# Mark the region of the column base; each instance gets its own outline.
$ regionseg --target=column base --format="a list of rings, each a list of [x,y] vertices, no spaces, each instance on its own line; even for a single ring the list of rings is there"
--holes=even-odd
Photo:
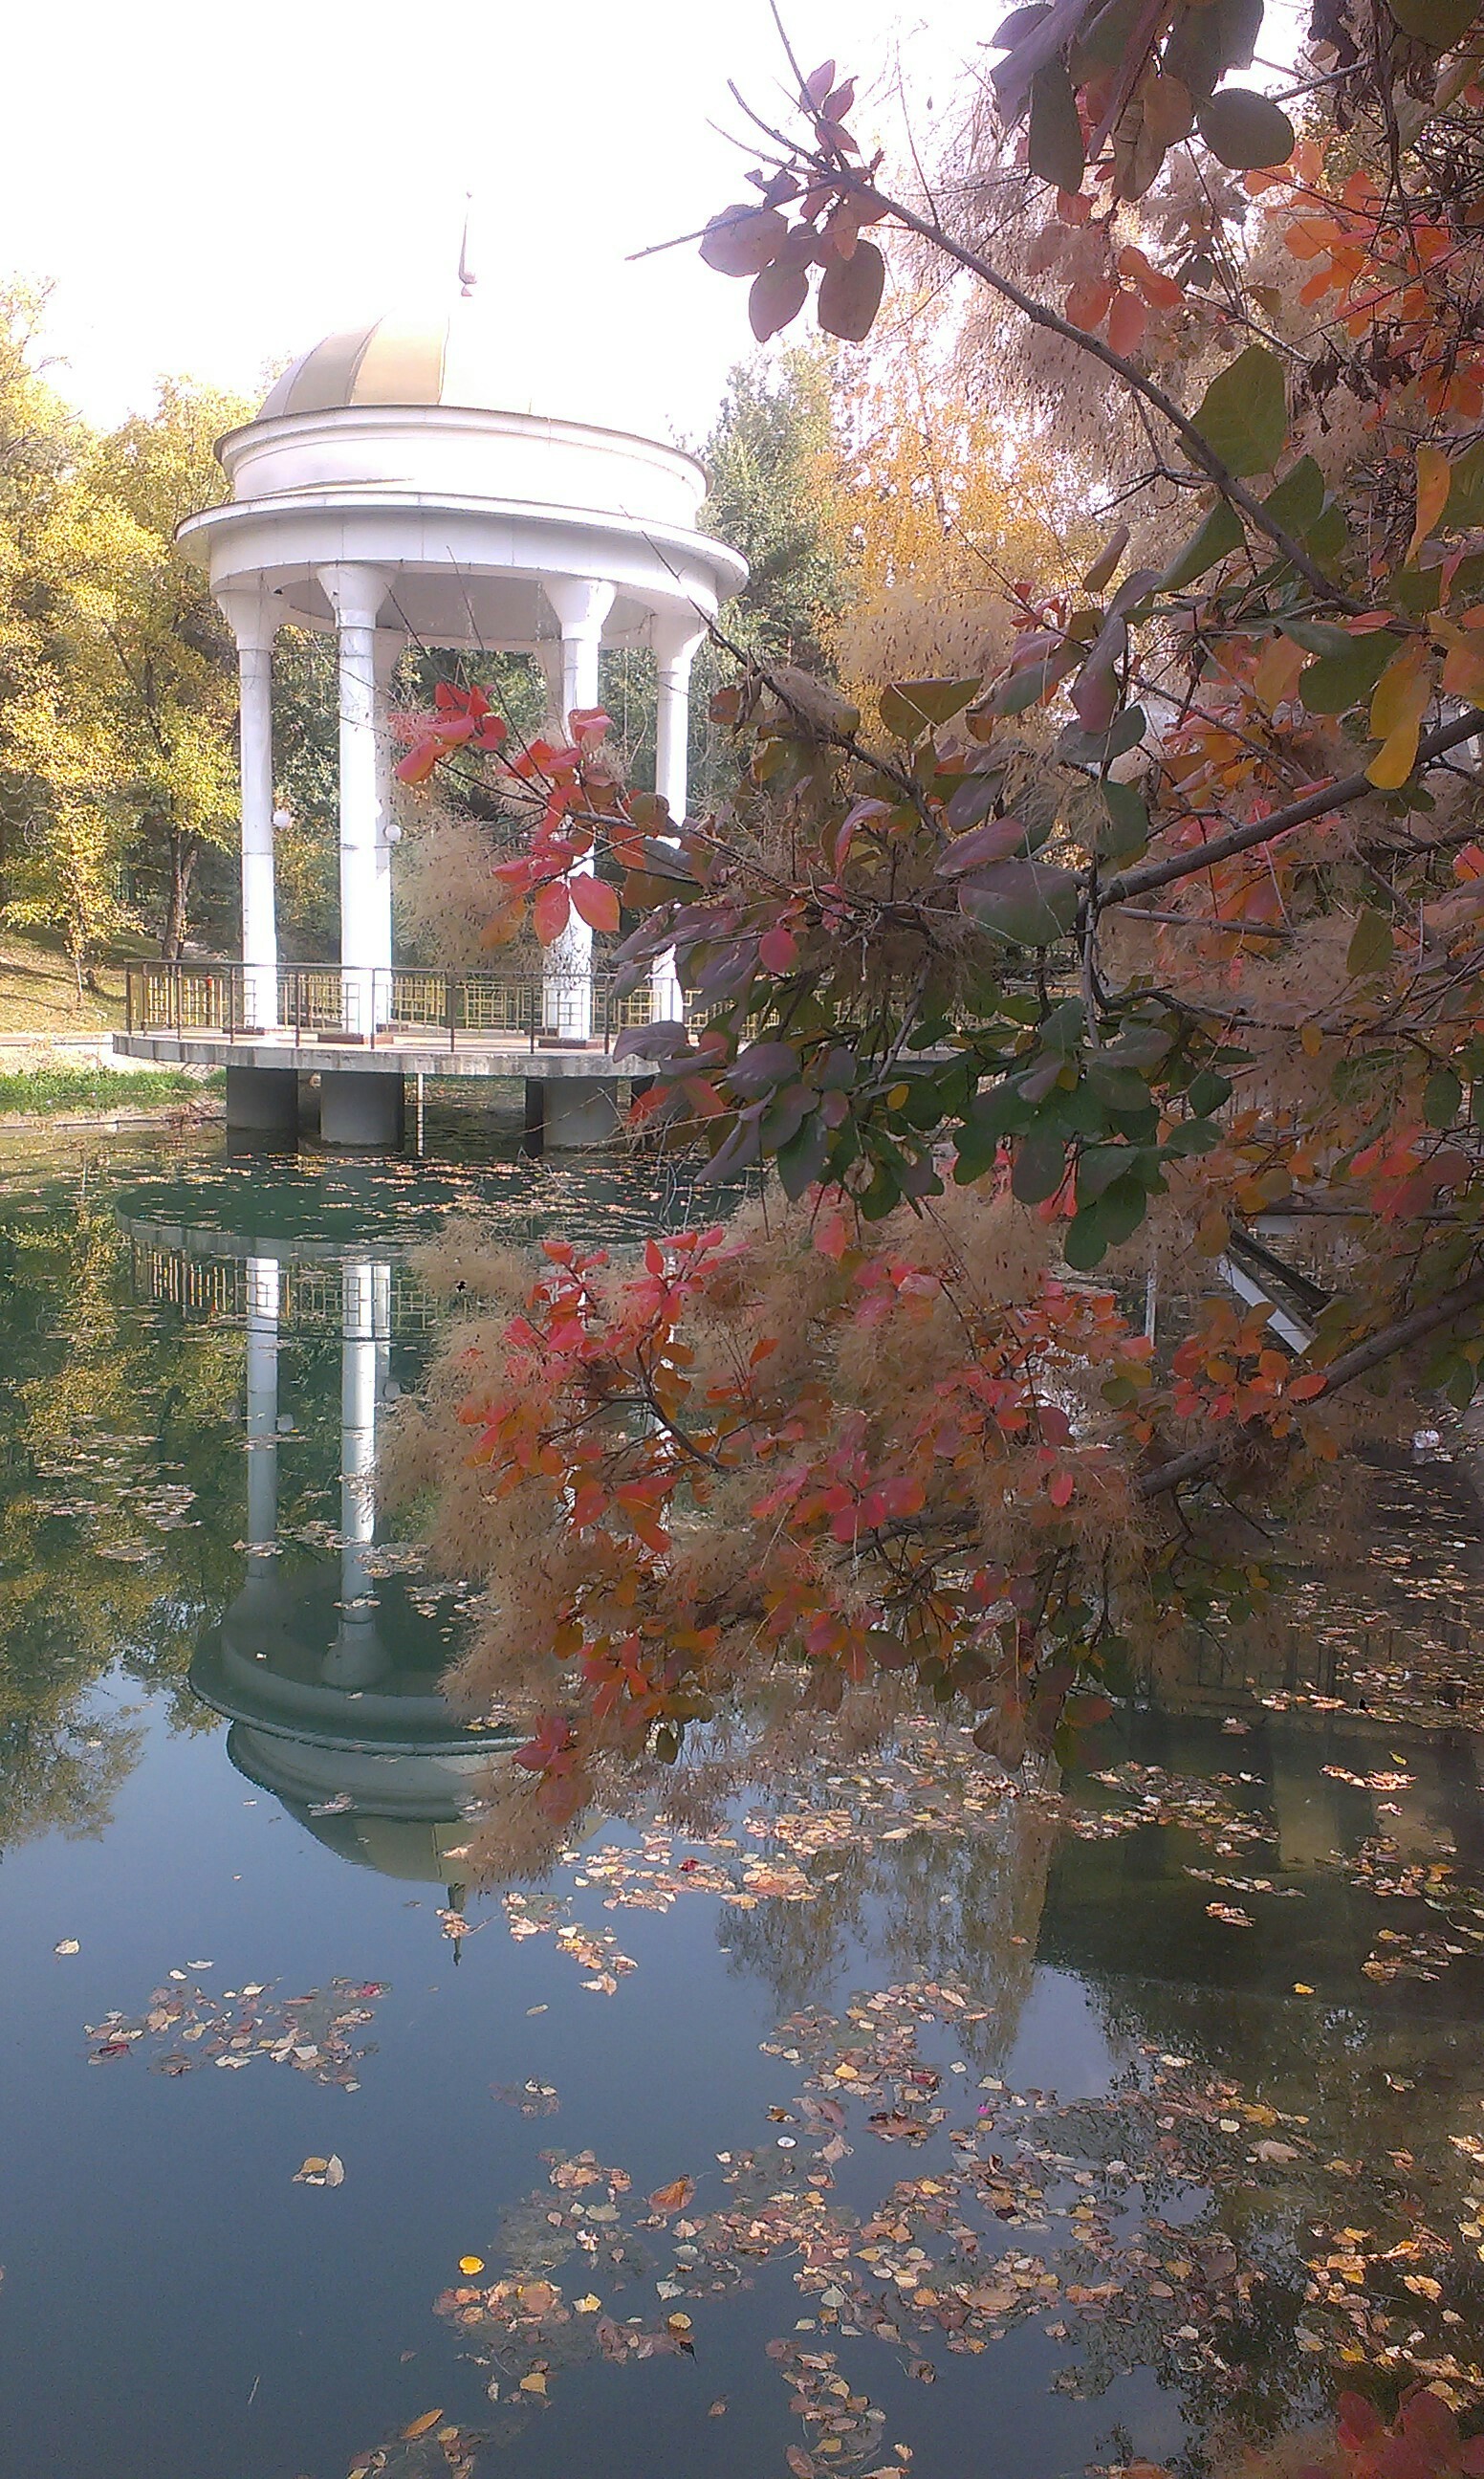
[[[527,1094],[531,1084],[539,1082],[542,1087],[542,1138],[545,1151],[601,1147],[612,1141],[618,1131],[620,1115],[615,1088],[587,1079],[553,1079],[528,1080]]]
[[[325,1145],[371,1148],[393,1148],[402,1144],[404,1117],[403,1077],[400,1071],[368,1072],[322,1070],[320,1098],[320,1136]]]
[[[225,1119],[228,1132],[296,1138],[298,1129],[297,1076],[294,1070],[229,1064],[226,1069]]]

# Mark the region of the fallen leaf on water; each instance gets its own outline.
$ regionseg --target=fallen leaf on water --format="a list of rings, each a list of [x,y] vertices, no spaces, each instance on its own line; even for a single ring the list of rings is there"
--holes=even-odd
[[[599,2312],[601,2306],[601,2299],[596,2293],[590,2293],[574,2301],[575,2311],[580,2313],[593,2313]]]
[[[520,2390],[545,2397],[547,2391],[547,2378],[544,2372],[535,2371],[520,2379]]]
[[[402,2432],[402,2441],[410,2441],[429,2433],[443,2417],[443,2412],[441,2407],[422,2415],[408,2425]]]
[[[810,2457],[800,2448],[789,2445],[785,2456],[790,2472],[794,2474],[794,2479],[815,2479],[816,2466]]]
[[[54,1948],[54,1953],[59,1955],[68,1955],[77,1954],[80,1950],[79,1940],[72,1938],[66,1938],[57,1943]]]
[[[695,2182],[687,2176],[682,2176],[672,2183],[653,2191],[649,2198],[651,2210],[664,2213],[684,2210],[696,2193]]]
[[[720,2397],[711,2403],[708,2409],[707,2415],[712,2418],[719,2417],[726,2415],[729,2406],[726,2397]]]
[[[1314,1987],[1307,1983],[1295,1982],[1292,1985],[1292,1992],[1302,1996],[1311,1996],[1316,1993]]]
[[[339,2156],[331,2155],[327,2160],[324,2176],[324,2182],[327,2186],[337,2186],[344,2182],[345,2174],[344,2164]]]
[[[461,2272],[470,2275],[478,2273],[484,2269],[484,2260],[471,2254],[461,2257],[458,2261],[458,2267]]]

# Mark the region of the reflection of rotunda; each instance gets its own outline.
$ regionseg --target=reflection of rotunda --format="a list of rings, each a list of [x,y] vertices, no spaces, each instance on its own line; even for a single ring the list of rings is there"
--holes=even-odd
[[[255,1254],[245,1258],[245,1307],[247,1519],[243,1583],[218,1623],[202,1638],[191,1666],[191,1684],[203,1700],[231,1721],[227,1751],[241,1774],[274,1794],[309,1831],[348,1859],[413,1881],[444,1882],[456,1901],[460,1869],[448,1856],[467,1836],[464,1811],[493,1755],[519,1743],[519,1732],[473,1727],[450,1707],[440,1685],[449,1648],[440,1627],[410,1599],[402,1577],[378,1573],[374,1475],[377,1424],[388,1392],[393,1288],[390,1263],[347,1257],[337,1265],[341,1337],[340,1442],[341,1502],[337,1556],[285,1565],[278,1537],[279,1360],[285,1267],[280,1257]]]
[[[243,983],[228,1111],[244,1125],[269,1125],[276,1096],[289,1112],[289,1089],[265,1086],[286,1022],[278,965],[273,845],[272,642],[285,622],[336,635],[339,674],[340,1040],[367,1041],[393,1023],[391,756],[387,699],[393,666],[404,646],[527,652],[545,669],[551,724],[563,741],[571,710],[598,704],[600,648],[649,649],[658,669],[656,785],[678,819],[685,813],[689,669],[707,622],[747,575],[739,555],[696,528],[706,477],[693,457],[627,427],[608,363],[554,292],[548,306],[523,317],[460,299],[443,319],[385,319],[323,339],[284,372],[256,418],[218,443],[231,497],[183,524],[180,542],[204,567],[237,641],[241,677]],[[401,1070],[342,1054],[323,1062],[322,1134],[330,1140],[382,1140],[396,1130]],[[591,931],[576,917],[550,961],[551,1031],[577,1050],[592,1035]],[[573,1109],[597,1088],[572,1057],[550,1099]],[[655,1013],[678,1011],[673,968],[656,967]],[[125,1039],[153,1056],[148,1023]],[[243,1048],[243,1031],[262,1035],[260,1059]]]

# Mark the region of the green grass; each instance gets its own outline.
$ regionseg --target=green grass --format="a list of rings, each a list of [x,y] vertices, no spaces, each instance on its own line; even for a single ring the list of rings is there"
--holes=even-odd
[[[224,1089],[224,1080],[219,1072],[204,1079],[176,1070],[162,1069],[131,1071],[93,1065],[60,1065],[0,1074],[0,1114],[44,1115],[150,1108],[203,1100]]]
[[[59,940],[45,932],[0,929],[0,1033],[29,1032],[62,1034],[122,1029],[124,1018],[124,972],[116,962],[99,968],[95,976],[99,987],[78,995],[73,969]]]

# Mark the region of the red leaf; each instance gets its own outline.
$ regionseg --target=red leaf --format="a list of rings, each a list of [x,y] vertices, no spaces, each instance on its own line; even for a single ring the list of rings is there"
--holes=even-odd
[[[570,916],[571,906],[567,884],[561,881],[551,881],[543,886],[535,897],[533,907],[533,926],[540,944],[549,947],[559,938],[567,927]]]
[[[590,874],[576,875],[569,882],[571,901],[579,916],[595,931],[602,933],[617,932],[620,922],[620,907],[618,893],[613,886]]]
[[[412,785],[422,785],[430,779],[445,752],[445,743],[440,739],[429,735],[418,743],[395,767],[397,779]]]
[[[1341,2443],[1350,2451],[1377,2433],[1383,2424],[1380,2415],[1372,2402],[1352,2390],[1341,2392],[1337,2405],[1337,2428]]]
[[[1054,1505],[1062,1509],[1069,1503],[1074,1494],[1074,1482],[1072,1474],[1063,1469],[1054,1473],[1048,1484],[1048,1494]]]
[[[807,296],[807,276],[804,268],[778,261],[762,270],[754,280],[749,296],[749,320],[755,339],[761,344],[788,326],[803,308]]]
[[[781,974],[792,969],[798,958],[798,944],[793,933],[780,923],[764,933],[758,940],[758,960],[767,972]]]

